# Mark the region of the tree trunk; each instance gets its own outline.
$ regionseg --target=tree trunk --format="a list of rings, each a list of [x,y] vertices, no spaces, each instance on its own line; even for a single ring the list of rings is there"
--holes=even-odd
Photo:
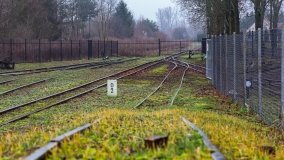
[[[273,11],[272,15],[273,19],[272,18],[273,22],[273,28],[276,28],[274,29],[278,28],[279,17],[280,11],[283,1],[284,0],[275,0],[273,4],[272,3]]]
[[[254,0],[253,3],[254,1],[255,17],[255,29],[257,30],[259,28],[263,29],[263,25],[264,17],[266,6],[266,1],[268,0]]]
[[[232,17],[231,12],[232,14],[231,9],[231,0],[226,0],[228,1],[223,1],[224,3],[224,5],[226,9],[225,14],[226,16],[225,29],[226,34],[232,34],[231,30],[232,26],[231,28]]]
[[[272,5],[271,7],[273,12],[271,13],[272,19],[272,24],[273,24],[272,26],[274,30],[272,30],[271,35],[271,41],[272,51],[272,55],[273,57],[276,53],[277,55],[277,48],[278,44],[277,41],[278,35],[277,31],[279,18],[280,11],[282,4],[283,0],[277,0],[273,1],[273,2],[272,4],[272,0],[271,1],[271,5]]]
[[[212,20],[211,6],[212,7],[211,1],[207,0],[206,1],[206,19],[207,23],[206,21],[207,25],[207,33],[210,37],[213,33],[212,30],[212,24],[211,26]]]
[[[270,0],[270,30],[273,29],[273,12],[274,14],[273,9],[273,2],[274,1]]]
[[[260,3],[259,5],[260,0],[256,0],[255,3],[255,30],[259,29],[257,28],[262,28],[262,22],[261,18]]]
[[[233,32],[240,33],[240,26],[239,9],[239,4],[238,0],[226,0],[228,1],[223,1],[224,4],[223,5],[226,11],[224,13],[226,21],[225,24],[225,30],[227,34],[233,34]]]
[[[240,18],[239,14],[240,16],[239,8],[239,4],[238,0],[233,0],[233,6],[234,16],[232,24],[234,27],[232,31],[237,33],[238,35],[240,32]]]

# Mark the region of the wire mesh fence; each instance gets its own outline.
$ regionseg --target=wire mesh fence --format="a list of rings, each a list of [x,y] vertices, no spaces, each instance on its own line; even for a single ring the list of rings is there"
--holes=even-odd
[[[221,93],[232,98],[236,102],[247,107],[262,118],[265,123],[272,124],[281,120],[283,121],[284,83],[284,35],[282,30],[265,30],[267,31],[257,30],[259,31],[239,34],[216,36],[212,36],[212,38],[207,41],[207,77],[212,79],[212,83],[215,87]]]

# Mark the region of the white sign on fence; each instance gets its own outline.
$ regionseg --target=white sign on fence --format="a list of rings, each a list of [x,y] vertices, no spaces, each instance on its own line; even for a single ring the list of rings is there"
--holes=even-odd
[[[108,80],[107,83],[107,95],[111,97],[116,97],[117,95],[117,80]]]

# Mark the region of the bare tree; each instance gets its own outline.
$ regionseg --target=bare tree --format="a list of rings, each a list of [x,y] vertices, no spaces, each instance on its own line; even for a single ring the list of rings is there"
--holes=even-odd
[[[278,28],[278,23],[279,19],[280,11],[283,1],[284,0],[269,0],[270,7],[270,11],[269,15],[270,19],[270,29],[274,29]],[[277,50],[277,45],[278,45],[277,41],[279,34],[278,36],[277,30],[271,30],[271,41],[272,51],[272,55],[273,57]]]
[[[10,34],[9,25],[11,24],[11,20],[12,19],[8,18],[12,16],[12,10],[13,4],[11,0],[0,0],[0,22],[1,20],[0,27],[0,34],[3,38],[4,37],[8,35],[10,38]]]
[[[167,8],[159,9],[157,13],[156,14],[156,15],[158,22],[159,27],[160,25],[160,30],[166,32],[171,30],[175,27],[176,27],[177,24],[179,20],[177,19],[179,19],[178,14],[178,10],[176,8],[168,7]]]
[[[208,35],[209,34],[218,34],[226,33],[230,34],[233,32],[240,32],[240,4],[244,0],[177,0],[177,2],[183,9],[187,14],[189,18],[192,22],[196,24],[200,24],[200,22],[206,25]]]
[[[0,0],[0,18],[1,22],[0,27],[1,37],[6,38],[38,38],[58,38],[57,7],[57,0],[40,0],[42,1],[34,0]]]
[[[58,16],[64,28],[63,33],[64,31],[62,38],[69,39],[74,38],[78,39],[79,38],[83,38],[85,35],[85,30],[87,22],[90,24],[91,19],[94,19],[97,15],[97,2],[94,0],[57,0],[58,6]]]
[[[280,12],[280,10],[284,0],[269,0],[270,8],[270,29],[273,29],[278,28],[278,24]]]
[[[107,41],[110,28],[111,17],[112,15],[115,11],[115,7],[117,3],[117,0],[97,0],[98,6],[98,14],[97,21],[98,25],[97,27],[100,39],[105,40]]]

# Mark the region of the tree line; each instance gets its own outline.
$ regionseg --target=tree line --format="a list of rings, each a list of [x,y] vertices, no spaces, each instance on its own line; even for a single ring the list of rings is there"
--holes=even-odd
[[[147,39],[156,38],[164,39],[168,38],[179,39],[189,39],[188,32],[184,26],[178,24],[177,10],[170,7],[159,10],[157,14],[158,24],[154,21],[142,17],[136,21],[124,0],[0,0],[0,37],[6,39],[13,38],[36,39],[64,40],[73,39],[96,39],[107,40],[111,38],[114,39],[125,39],[129,38],[136,39]]]
[[[240,29],[241,13],[245,13],[252,9],[255,23],[255,28],[263,28],[263,23],[266,16],[270,22],[270,29],[278,28],[279,16],[281,13],[281,8],[284,0],[176,0],[177,2],[183,9],[188,15],[190,20],[194,22],[202,22],[205,24],[208,35],[217,35],[225,33],[228,34],[232,34],[233,32],[240,33]]]
[[[0,38],[15,38],[38,39],[48,39],[53,40],[66,39],[84,39],[97,38],[103,40],[109,39],[110,37],[119,39],[137,37],[145,37],[149,38],[153,37],[158,38],[163,38],[167,36],[164,33],[160,32],[158,25],[153,21],[146,18],[141,18],[135,22],[132,12],[128,8],[126,3],[122,0],[118,1],[119,0],[0,0]]]

